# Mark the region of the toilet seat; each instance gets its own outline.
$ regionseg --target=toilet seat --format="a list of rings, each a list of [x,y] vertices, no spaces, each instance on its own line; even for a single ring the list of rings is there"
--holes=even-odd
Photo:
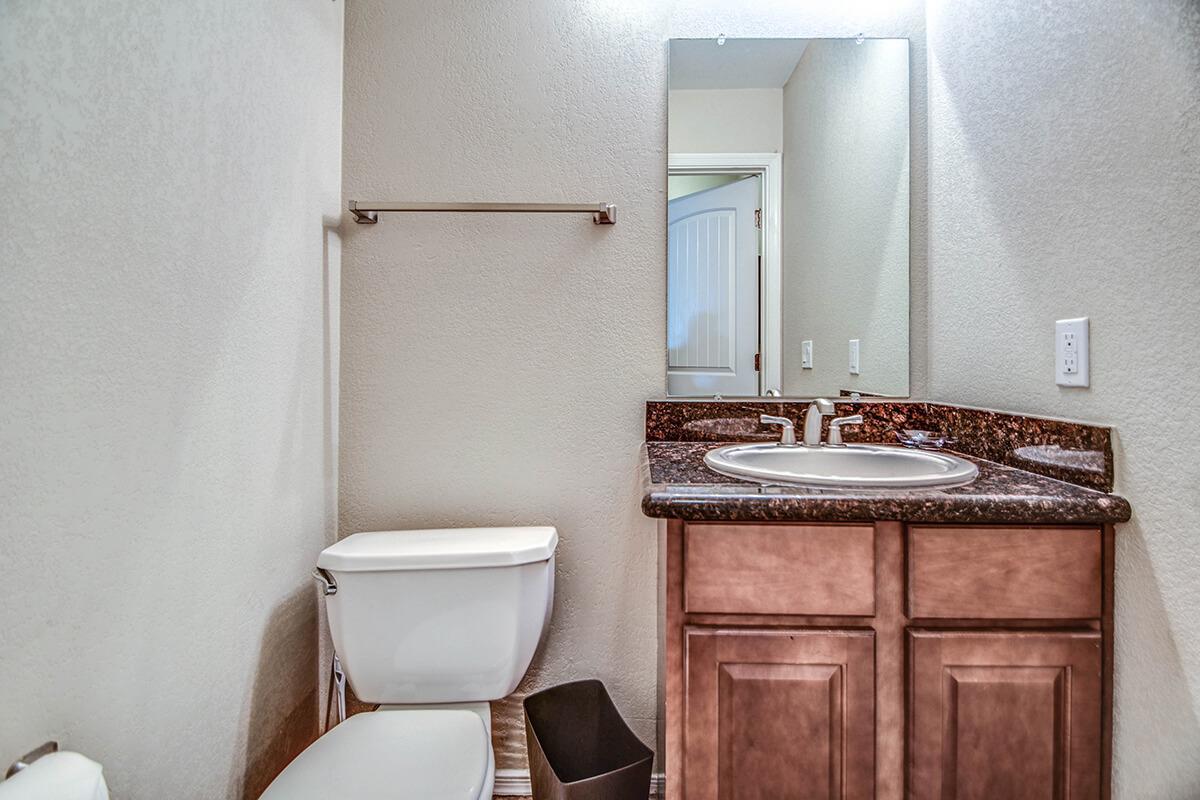
[[[489,736],[481,718],[471,711],[451,709],[388,710],[355,714],[318,739],[289,764],[261,796],[260,800],[326,800],[339,797],[360,800],[478,800],[491,789],[489,778],[491,757]]]

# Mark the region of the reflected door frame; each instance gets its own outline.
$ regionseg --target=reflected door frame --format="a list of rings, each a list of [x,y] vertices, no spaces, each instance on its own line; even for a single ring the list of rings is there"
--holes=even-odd
[[[782,393],[782,246],[781,223],[782,188],[782,153],[670,153],[668,157],[668,176],[726,174],[759,175],[762,187],[762,262],[759,286],[760,299],[759,329],[760,353],[759,394],[764,395],[771,391]]]

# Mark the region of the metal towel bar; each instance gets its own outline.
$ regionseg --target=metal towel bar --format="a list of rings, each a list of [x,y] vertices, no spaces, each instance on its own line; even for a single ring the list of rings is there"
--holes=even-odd
[[[37,748],[22,756],[10,765],[5,774],[3,779],[7,780],[20,771],[26,768],[35,761],[44,756],[58,751],[60,745],[55,741],[47,741]]]
[[[513,212],[522,213],[591,213],[595,224],[616,224],[616,204],[602,202],[578,204],[564,203],[425,203],[358,201],[350,200],[349,209],[358,224],[376,224],[379,212],[450,212],[483,213]]]

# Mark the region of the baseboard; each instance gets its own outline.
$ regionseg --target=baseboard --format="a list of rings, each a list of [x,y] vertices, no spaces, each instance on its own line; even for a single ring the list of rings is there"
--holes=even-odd
[[[510,797],[526,797],[532,794],[529,772],[525,770],[504,769],[496,771],[493,793],[495,796]],[[650,798],[662,798],[665,784],[664,774],[658,773],[651,776]]]

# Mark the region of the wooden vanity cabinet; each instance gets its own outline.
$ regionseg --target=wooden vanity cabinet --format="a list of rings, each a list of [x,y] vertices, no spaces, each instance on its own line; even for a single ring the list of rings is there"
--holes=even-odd
[[[976,526],[780,523],[687,523],[670,519],[666,539],[666,767],[668,800],[900,800],[1019,800],[1109,798],[1112,654],[1112,526]]]

